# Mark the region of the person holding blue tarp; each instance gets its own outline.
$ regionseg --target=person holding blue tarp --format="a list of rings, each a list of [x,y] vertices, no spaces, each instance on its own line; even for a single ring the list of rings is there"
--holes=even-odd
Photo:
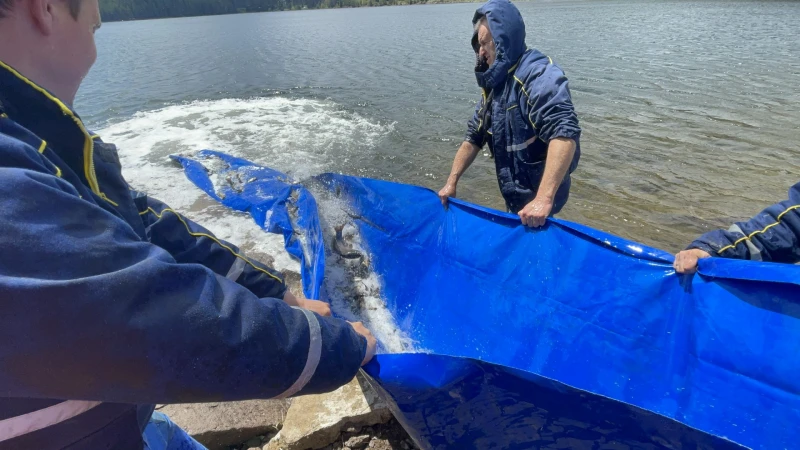
[[[116,148],[90,133],[72,106],[78,88],[97,57],[94,34],[101,24],[98,0],[0,0],[0,207],[0,414],[0,449],[124,449],[203,448],[161,414],[154,414],[154,404],[273,398],[331,391],[350,381],[375,352],[375,338],[363,327],[298,307],[316,305],[294,298],[278,272],[241,254],[237,249],[158,201],[130,189],[123,177]]]
[[[446,184],[438,193],[443,205],[447,206],[448,198],[455,196],[459,179],[472,163],[483,146],[487,145],[495,161],[498,182],[508,210],[519,215],[525,225],[535,227],[543,226],[547,218],[558,213],[568,201],[572,173],[577,167],[580,157],[580,137],[581,131],[572,101],[567,78],[561,68],[541,52],[526,47],[525,24],[519,11],[509,0],[490,0],[476,11],[473,20],[474,29],[472,44],[477,60],[475,74],[483,95],[476,105],[474,116],[469,122],[466,137],[458,151]]]
[[[714,256],[728,258],[789,263],[796,263],[800,261],[800,182],[789,189],[788,200],[772,205],[748,221],[736,223],[727,230],[716,230],[705,234],[690,244],[689,248],[677,254],[674,265],[675,270],[679,273],[693,273],[697,271],[698,260]]]

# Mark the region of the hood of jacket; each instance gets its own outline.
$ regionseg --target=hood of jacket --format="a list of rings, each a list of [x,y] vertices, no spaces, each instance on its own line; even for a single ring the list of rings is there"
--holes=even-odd
[[[479,22],[481,18],[486,17],[488,26],[496,46],[496,57],[494,62],[486,71],[476,71],[477,82],[482,89],[490,90],[506,81],[509,73],[514,67],[526,50],[525,37],[526,39],[525,25],[520,12],[509,0],[490,0],[475,11],[473,19],[473,26]],[[477,39],[477,32],[474,32],[472,40],[474,49]]]

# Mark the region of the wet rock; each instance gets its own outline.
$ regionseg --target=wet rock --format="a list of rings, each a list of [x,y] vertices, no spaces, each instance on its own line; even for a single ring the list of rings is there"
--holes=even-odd
[[[359,436],[354,436],[348,439],[344,444],[352,449],[360,449],[368,445],[372,437],[368,435],[361,435]]]
[[[170,419],[210,450],[222,450],[234,445],[238,445],[260,435],[272,435],[280,429],[291,402],[290,400],[255,400],[251,401],[196,404],[183,404],[167,405],[159,410],[168,415]],[[261,439],[254,446],[261,446]]]
[[[419,450],[405,431],[396,420],[393,418],[386,423],[379,424],[372,426],[362,428],[353,432],[347,431],[334,442],[319,450],[365,450],[369,449],[376,450]],[[347,445],[346,441],[355,436],[369,436],[368,442],[361,448],[353,448]],[[350,428],[347,430],[354,430],[354,428]]]
[[[320,449],[340,439],[343,430],[349,427],[358,428],[388,422],[392,417],[387,405],[369,385],[367,381],[359,374],[353,381],[331,393],[295,398],[288,412],[281,431],[263,449],[268,450],[293,450]]]
[[[258,436],[247,441],[244,445],[249,448],[254,447],[260,448],[262,445],[262,440]]]

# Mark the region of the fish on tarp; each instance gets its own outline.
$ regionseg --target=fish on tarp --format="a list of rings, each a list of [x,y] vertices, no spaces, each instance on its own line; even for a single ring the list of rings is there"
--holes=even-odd
[[[343,231],[345,224],[334,226],[335,234],[332,244],[332,247],[335,253],[346,259],[358,259],[363,258],[363,254],[353,248],[351,244],[347,242],[343,234]]]

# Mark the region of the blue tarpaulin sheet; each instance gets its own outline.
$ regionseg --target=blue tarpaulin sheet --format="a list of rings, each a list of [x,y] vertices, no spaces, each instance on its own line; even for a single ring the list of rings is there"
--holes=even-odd
[[[712,258],[701,262],[697,276],[679,276],[671,269],[672,255],[568,221],[553,219],[540,231],[521,226],[518,217],[454,199],[445,210],[434,192],[420,187],[334,174],[322,174],[314,179],[350,206],[373,269],[380,277],[387,309],[426,353],[381,354],[365,369],[393,406],[396,417],[423,448],[489,449],[566,448],[799,448],[800,432],[800,266]],[[305,295],[317,299],[324,271],[324,245],[316,203],[307,189],[281,173],[220,153],[205,150],[192,159],[177,157],[192,182],[225,205],[248,213],[267,231],[284,233],[288,250],[302,260]],[[206,169],[196,159],[220,158],[250,182],[215,192]],[[308,237],[302,246],[291,230]]]

